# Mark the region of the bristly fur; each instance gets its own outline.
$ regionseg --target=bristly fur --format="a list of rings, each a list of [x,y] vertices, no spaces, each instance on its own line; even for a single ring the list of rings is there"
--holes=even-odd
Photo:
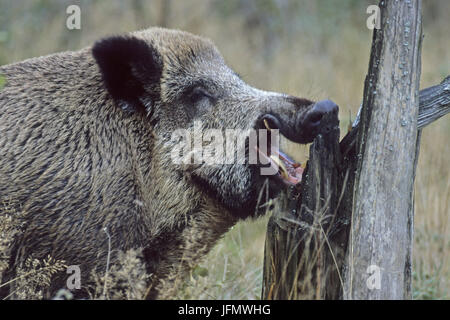
[[[104,227],[111,237],[111,264],[118,260],[116,252],[142,248],[147,271],[152,274],[150,297],[165,297],[177,275],[194,265],[238,219],[253,216],[260,187],[265,178],[255,174],[256,170],[248,165],[234,164],[219,166],[179,166],[171,161],[170,152],[174,146],[170,138],[173,131],[180,128],[192,129],[195,120],[201,122],[205,128],[230,129],[253,129],[263,114],[276,113],[287,126],[294,126],[310,109],[312,102],[307,100],[295,100],[287,95],[262,91],[247,85],[225,63],[221,55],[209,40],[180,31],[153,28],[124,36],[108,38],[80,51],[58,53],[0,67],[0,73],[6,77],[6,85],[0,92],[0,201],[12,198],[26,215],[22,233],[14,239],[10,265],[2,280],[12,279],[17,269],[30,257],[41,259],[49,255],[56,260],[64,260],[67,265],[80,265],[83,285],[88,285],[91,269],[104,273],[108,252],[108,240]],[[67,273],[56,275],[46,297],[50,297],[59,289],[66,286]],[[187,93],[200,86],[210,97],[186,98]],[[83,295],[83,289],[74,293]]]

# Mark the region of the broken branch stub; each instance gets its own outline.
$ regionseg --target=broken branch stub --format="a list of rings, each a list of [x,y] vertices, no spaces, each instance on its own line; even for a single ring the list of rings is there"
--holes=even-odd
[[[304,171],[302,183],[296,187],[292,187],[275,202],[272,215],[269,221],[266,242],[266,252],[264,264],[264,279],[262,295],[263,299],[337,299],[340,295],[340,287],[341,278],[339,261],[343,261],[341,256],[346,252],[336,247],[334,238],[338,235],[336,227],[341,223],[339,215],[335,212],[340,198],[338,185],[342,183],[342,176],[338,169],[341,165],[339,141],[339,122],[337,114],[331,113],[322,118],[324,125],[321,132],[315,139],[310,148],[310,158]],[[338,289],[333,291],[325,289],[331,284]]]

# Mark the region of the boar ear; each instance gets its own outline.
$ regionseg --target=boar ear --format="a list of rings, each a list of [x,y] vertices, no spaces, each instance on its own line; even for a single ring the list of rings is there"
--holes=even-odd
[[[160,96],[160,82],[163,64],[161,56],[154,47],[144,41],[134,37],[111,37],[99,41],[93,46],[92,53],[100,69],[103,79],[106,88],[116,102],[118,106],[128,111],[149,113],[149,109]]]

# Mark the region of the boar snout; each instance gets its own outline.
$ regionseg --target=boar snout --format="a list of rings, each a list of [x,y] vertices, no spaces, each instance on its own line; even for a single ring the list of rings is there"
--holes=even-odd
[[[333,113],[337,115],[339,109],[337,104],[330,100],[323,100],[314,104],[310,111],[309,110],[304,118],[300,117],[297,126],[301,134],[299,136],[303,141],[298,142],[304,143],[308,143],[313,141],[316,136],[320,133],[323,126],[323,119],[326,114]]]
[[[285,112],[277,113],[270,113],[263,116],[262,120],[265,126],[271,129],[279,129],[281,134],[291,141],[304,144],[312,142],[316,136],[320,133],[323,124],[322,121],[325,115],[331,113],[337,114],[339,109],[337,104],[330,100],[323,100],[315,103],[311,103],[306,109],[300,109],[293,115],[287,118]]]

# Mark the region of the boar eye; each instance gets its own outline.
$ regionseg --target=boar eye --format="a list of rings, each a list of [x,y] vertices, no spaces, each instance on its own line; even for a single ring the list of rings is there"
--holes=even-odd
[[[213,97],[210,93],[203,88],[204,87],[197,86],[192,89],[189,94],[189,98],[192,103],[198,103],[205,99],[211,100]]]

